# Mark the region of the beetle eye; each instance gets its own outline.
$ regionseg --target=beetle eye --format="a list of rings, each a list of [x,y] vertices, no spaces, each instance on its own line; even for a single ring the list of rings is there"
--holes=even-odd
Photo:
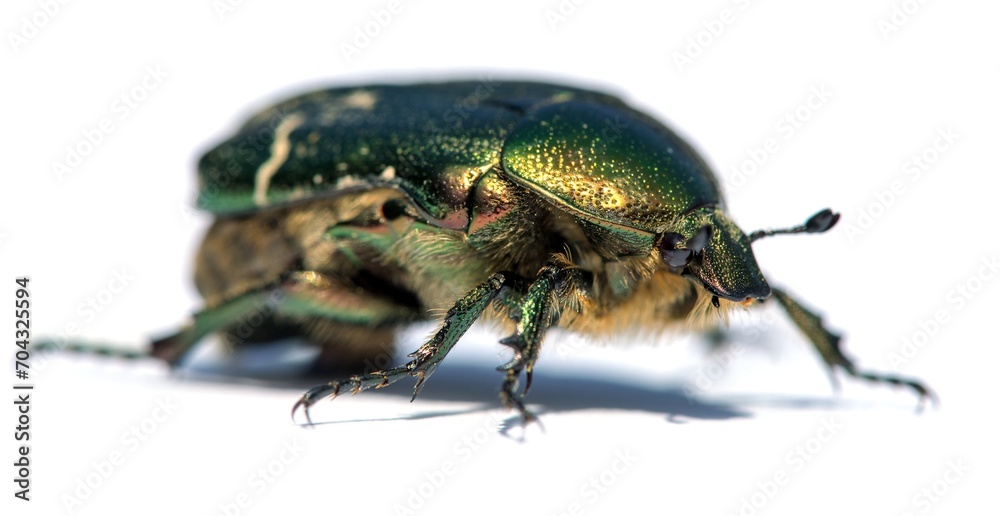
[[[682,268],[688,264],[693,254],[690,250],[685,249],[675,250],[667,250],[661,249],[661,254],[665,262],[669,266],[672,268]]]
[[[675,233],[666,233],[660,243],[660,249],[661,257],[668,266],[672,268],[682,268],[686,266],[690,263],[694,256],[703,251],[709,240],[711,230],[711,226],[705,226],[685,242],[683,235]]]

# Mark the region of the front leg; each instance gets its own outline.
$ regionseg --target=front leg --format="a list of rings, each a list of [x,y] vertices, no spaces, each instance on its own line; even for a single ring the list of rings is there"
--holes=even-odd
[[[858,369],[852,360],[845,356],[840,347],[840,336],[829,331],[823,326],[821,318],[807,309],[781,289],[772,288],[772,295],[787,313],[796,326],[801,330],[817,350],[829,369],[832,381],[836,382],[836,378],[833,373],[838,368],[853,377],[877,383],[883,383],[906,387],[914,391],[919,397],[918,409],[922,407],[925,400],[937,401],[933,392],[919,381],[902,377],[868,371]]]

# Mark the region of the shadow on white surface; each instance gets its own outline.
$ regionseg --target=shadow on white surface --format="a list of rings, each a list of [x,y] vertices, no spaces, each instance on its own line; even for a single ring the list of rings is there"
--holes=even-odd
[[[696,395],[676,378],[654,385],[645,385],[620,374],[602,374],[590,368],[579,370],[567,367],[541,367],[536,370],[532,388],[525,400],[534,412],[540,415],[598,410],[630,411],[663,414],[671,423],[682,423],[688,420],[723,420],[754,417],[753,407],[791,409],[854,409],[867,407],[873,403],[841,397],[832,389],[828,396],[795,396],[767,393]],[[298,344],[281,343],[244,350],[236,357],[221,357],[201,350],[201,356],[172,374],[183,381],[252,386],[267,389],[304,391],[312,387],[350,374],[304,374],[311,353]],[[316,426],[344,423],[430,419],[495,410],[500,405],[496,395],[503,377],[486,361],[461,356],[448,359],[427,383],[415,403],[431,401],[474,404],[471,408],[417,410],[411,414],[384,418],[360,419],[312,418]],[[366,391],[359,396],[366,398],[392,398],[406,400],[412,396],[413,381],[404,380],[383,389]],[[511,422],[517,422],[517,416],[511,411]],[[314,409],[330,402],[323,400]],[[403,357],[397,357],[396,362],[402,363]]]

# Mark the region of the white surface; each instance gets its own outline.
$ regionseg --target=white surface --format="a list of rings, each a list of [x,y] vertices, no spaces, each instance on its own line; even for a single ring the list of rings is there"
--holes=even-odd
[[[739,514],[743,498],[765,503],[755,514],[988,514],[997,506],[989,491],[1000,478],[990,407],[996,390],[998,281],[988,281],[959,307],[953,289],[976,278],[982,259],[1000,253],[996,224],[999,65],[996,5],[988,2],[927,2],[885,41],[878,26],[903,2],[843,2],[818,8],[799,1],[719,2],[687,6],[623,1],[585,1],[553,28],[545,15],[560,2],[507,2],[490,7],[425,0],[409,3],[348,63],[340,47],[389,2],[351,2],[325,8],[305,2],[242,2],[220,18],[212,2],[152,7],[127,2],[69,3],[17,49],[10,39],[42,8],[35,2],[5,3],[2,95],[5,184],[0,189],[0,279],[13,299],[13,277],[30,275],[34,335],[60,335],[76,324],[78,337],[134,344],[172,328],[199,305],[190,283],[192,255],[208,218],[189,209],[195,194],[193,164],[201,152],[269,100],[318,85],[473,76],[479,73],[557,80],[610,88],[691,137],[724,179],[770,137],[779,148],[729,199],[729,209],[745,230],[793,224],[826,205],[845,213],[841,226],[827,235],[777,238],[755,246],[758,259],[773,283],[787,286],[847,335],[846,348],[865,367],[893,371],[889,356],[939,310],[948,320],[898,372],[924,379],[942,396],[942,408],[915,417],[910,394],[847,381],[841,397],[832,396],[824,371],[790,325],[773,313],[732,326],[745,352],[691,404],[683,393],[701,374],[715,371],[696,341],[668,347],[588,348],[564,335],[550,336],[529,399],[546,428],[497,430],[513,415],[497,410],[498,337],[475,329],[438,371],[416,403],[408,404],[408,386],[315,406],[313,430],[290,424],[287,410],[307,384],[212,382],[172,377],[157,365],[62,357],[33,373],[32,502],[14,500],[7,480],[3,514],[66,514],[66,499],[117,451],[122,460],[71,514],[227,514],[236,514],[241,492],[250,503],[239,514],[401,514],[428,478],[440,480],[418,514],[620,514],[626,510],[665,514]],[[81,165],[58,180],[51,166],[105,117],[114,129]],[[918,180],[903,171],[907,161],[949,127],[960,136]],[[845,229],[896,179],[906,188],[861,236],[852,239]],[[679,72],[673,57],[727,9],[732,19],[692,63]],[[776,123],[820,89],[832,92],[794,133]],[[126,116],[116,98],[141,84],[149,68],[166,75]],[[85,308],[123,269],[130,283],[93,314]],[[158,413],[158,402],[175,408],[139,443],[123,435]],[[14,461],[13,406],[8,404],[3,456]],[[420,326],[400,339],[407,352],[432,328]],[[285,445],[304,449],[286,466],[278,466]],[[806,462],[787,455],[811,445],[817,452]],[[969,466],[958,478],[946,473],[953,462]],[[263,483],[257,470],[270,466],[277,475]],[[825,423],[843,426],[825,443]],[[770,497],[767,481],[788,478]]]

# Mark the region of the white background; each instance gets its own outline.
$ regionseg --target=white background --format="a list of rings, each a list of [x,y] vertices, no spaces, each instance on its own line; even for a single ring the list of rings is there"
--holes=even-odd
[[[550,334],[528,399],[546,426],[520,430],[495,399],[503,353],[495,335],[476,327],[447,360],[415,403],[408,403],[408,385],[315,406],[316,429],[290,424],[287,411],[308,382],[210,382],[172,375],[156,364],[61,357],[32,369],[31,503],[14,500],[12,481],[4,480],[5,514],[410,514],[562,514],[620,514],[629,509],[661,514],[924,514],[984,514],[995,511],[998,449],[989,415],[996,391],[998,282],[980,275],[982,262],[1000,252],[996,224],[998,104],[1000,81],[995,2],[852,1],[822,4],[789,1],[666,3],[594,0],[577,4],[560,2],[509,1],[485,7],[469,2],[403,1],[376,35],[347,60],[343,51],[387,1],[317,3],[245,1],[222,13],[225,3],[206,1],[154,6],[132,2],[71,2],[44,16],[44,2],[5,2],[3,9],[2,143],[4,184],[0,191],[0,297],[14,298],[14,277],[30,275],[33,335],[60,336],[75,324],[79,338],[141,347],[147,337],[171,330],[200,305],[190,281],[193,252],[210,219],[190,209],[196,194],[193,169],[196,157],[266,102],[320,85],[474,77],[479,74],[560,81],[614,91],[689,136],[726,182],[751,152],[773,137],[779,148],[728,199],[732,216],[745,230],[794,224],[827,205],[845,214],[840,226],[826,235],[775,238],[756,244],[756,256],[773,284],[785,285],[847,336],[846,349],[866,367],[924,378],[940,395],[943,405],[917,417],[911,393],[848,381],[838,397],[814,354],[778,312],[766,310],[739,318],[730,329],[739,351],[713,358],[697,338],[628,338],[609,348],[593,348],[565,334]],[[106,117],[114,128],[79,165],[58,178],[52,167]],[[959,135],[918,178],[903,169],[947,130]],[[122,271],[132,279],[94,318],[80,309]],[[937,312],[946,318],[902,364],[889,360]],[[15,412],[10,404],[3,420],[3,479],[13,476]],[[400,337],[402,351],[414,349],[433,326],[418,326]],[[807,118],[790,138],[775,124],[791,112]],[[903,3],[912,13],[888,34],[881,27]],[[847,232],[863,209],[877,215],[858,235]],[[134,90],[142,98],[125,116],[115,99]],[[165,74],[152,90],[137,89],[150,69]],[[890,202],[877,196],[898,180],[904,189]],[[820,88],[832,94],[811,109],[801,107]],[[958,304],[959,284],[978,290]],[[700,375],[711,380],[689,401]],[[701,52],[680,67],[676,56],[693,53]],[[2,320],[14,334],[11,310]],[[136,426],[144,441],[127,435]]]

